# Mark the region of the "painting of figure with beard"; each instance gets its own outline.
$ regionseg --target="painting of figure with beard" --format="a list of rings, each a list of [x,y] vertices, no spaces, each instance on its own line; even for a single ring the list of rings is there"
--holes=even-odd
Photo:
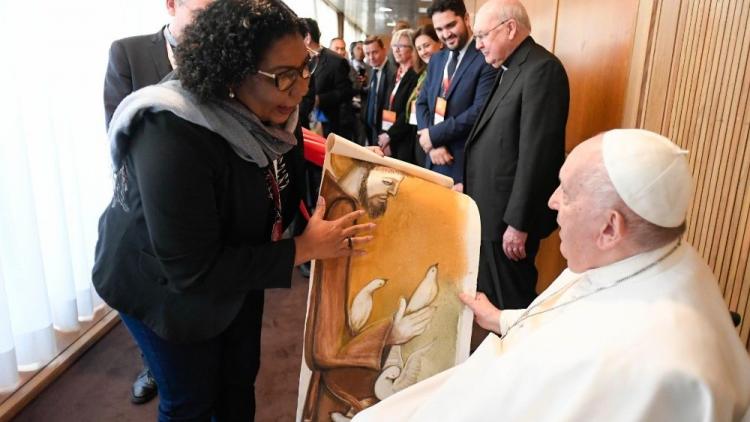
[[[375,222],[374,240],[365,247],[366,255],[318,261],[314,262],[309,294],[297,417],[298,421],[347,421],[363,409],[417,382],[462,362],[468,355],[472,316],[457,297],[459,292],[475,293],[479,244],[479,215],[475,204],[469,197],[451,190],[452,182],[450,178],[404,162],[379,156],[368,150],[331,134],[328,140],[320,193],[326,200],[325,219],[332,220],[358,209],[366,213],[353,224]]]

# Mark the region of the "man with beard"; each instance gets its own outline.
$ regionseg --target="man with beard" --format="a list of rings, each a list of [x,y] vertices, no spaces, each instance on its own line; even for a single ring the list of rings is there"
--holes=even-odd
[[[471,38],[469,16],[462,0],[435,0],[428,10],[437,35],[447,48],[433,55],[429,62],[426,79],[416,103],[419,143],[427,155],[425,166],[434,171],[452,177],[456,184],[455,189],[462,192],[463,187],[464,145],[472,127],[478,117],[482,107],[491,90],[497,71],[485,62],[481,54],[476,50],[474,42]]]
[[[347,258],[316,261],[314,283],[311,287],[305,336],[304,355],[306,364],[312,371],[302,414],[302,421],[314,421],[347,420],[355,414],[377,402],[373,388],[384,359],[392,345],[402,344],[424,332],[434,312],[434,308],[426,306],[407,315],[403,306],[393,316],[370,322],[359,330],[347,323],[348,299],[351,258]],[[325,220],[335,220],[339,216],[360,209],[372,219],[378,219],[386,213],[389,199],[397,194],[404,175],[396,170],[363,162],[335,181],[333,177],[326,177],[321,190],[327,198]],[[350,248],[356,248],[356,244],[350,243]]]

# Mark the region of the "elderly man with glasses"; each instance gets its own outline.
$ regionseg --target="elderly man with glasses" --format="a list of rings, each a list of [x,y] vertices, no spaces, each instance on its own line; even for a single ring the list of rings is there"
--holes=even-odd
[[[587,140],[573,150],[559,172],[559,185],[547,204],[557,211],[561,230],[561,250],[569,266],[527,309],[496,309],[483,294],[459,296],[472,309],[479,324],[493,331],[466,362],[400,391],[358,414],[353,422],[386,421],[624,421],[750,421],[750,358],[732,323],[717,280],[701,256],[683,237],[693,186],[687,152],[663,136],[641,129],[614,129]]]
[[[564,160],[565,132],[569,103],[569,87],[565,69],[556,57],[534,41],[530,35],[531,27],[527,13],[520,2],[511,0],[495,0],[485,4],[477,15],[474,26],[476,46],[484,56],[486,62],[500,71],[491,93],[466,143],[465,158],[465,192],[477,202],[482,222],[482,238],[478,287],[498,308],[524,308],[536,297],[537,270],[534,262],[541,239],[550,235],[557,227],[555,212],[545,205],[557,184],[557,174]]]

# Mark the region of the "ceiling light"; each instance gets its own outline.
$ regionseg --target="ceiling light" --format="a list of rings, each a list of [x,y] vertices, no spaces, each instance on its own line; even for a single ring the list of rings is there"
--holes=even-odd
[[[427,13],[427,8],[425,7],[419,7],[418,9],[418,13],[425,14]]]
[[[389,27],[394,27],[396,26],[396,22],[394,21],[390,21],[386,23],[386,26]]]
[[[392,12],[393,10],[392,8],[386,7],[381,7],[383,6],[379,7],[379,11],[382,12]]]

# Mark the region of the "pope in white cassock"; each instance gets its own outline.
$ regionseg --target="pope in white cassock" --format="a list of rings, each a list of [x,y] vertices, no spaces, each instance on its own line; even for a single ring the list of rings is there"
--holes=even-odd
[[[549,201],[549,207],[558,210],[562,253],[570,266],[525,310],[497,310],[481,295],[461,299],[474,310],[478,324],[499,334],[490,334],[466,362],[400,392],[355,416],[358,421],[750,421],[750,359],[734,328],[712,272],[689,244],[682,239],[692,186],[686,153],[666,138],[644,130],[626,129],[610,131],[582,143],[571,154],[560,171],[560,185]]]

